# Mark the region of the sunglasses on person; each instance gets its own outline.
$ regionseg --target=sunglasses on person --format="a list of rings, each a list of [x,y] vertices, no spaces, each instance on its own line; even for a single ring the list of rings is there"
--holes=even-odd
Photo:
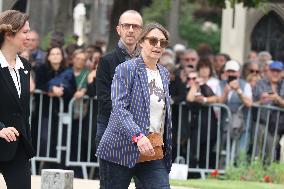
[[[123,28],[122,29],[126,30],[130,30],[131,27],[134,31],[137,31],[142,29],[142,26],[135,24],[124,23],[119,25]]]
[[[158,44],[159,41],[160,43],[160,47],[163,48],[167,47],[169,43],[167,39],[159,39],[155,37],[146,37],[143,39],[147,39],[148,40],[150,45],[154,47]]]
[[[261,72],[259,70],[255,70],[251,69],[250,72],[251,73],[259,74]]]
[[[190,81],[192,80],[193,81],[197,80],[196,79],[196,77],[188,77],[187,80]]]

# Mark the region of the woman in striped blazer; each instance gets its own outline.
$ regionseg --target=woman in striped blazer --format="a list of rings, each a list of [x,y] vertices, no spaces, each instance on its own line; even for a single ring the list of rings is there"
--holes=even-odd
[[[169,74],[165,67],[161,66],[158,62],[161,55],[168,44],[169,37],[169,33],[164,27],[157,23],[150,23],[143,28],[139,40],[139,44],[141,48],[141,56],[123,63],[118,66],[113,79],[111,91],[112,103],[112,111],[107,128],[103,136],[97,151],[97,156],[102,159],[100,167],[105,174],[100,176],[101,183],[100,187],[106,189],[127,189],[133,176],[137,178],[143,186],[144,189],[156,188],[163,189],[170,189],[168,174],[171,168],[172,141],[170,99],[168,86],[169,84]],[[150,141],[148,135],[154,133],[160,135],[163,142],[162,151],[162,157],[156,158],[158,152],[153,148],[154,144]],[[142,162],[141,157],[150,157],[151,160]]]

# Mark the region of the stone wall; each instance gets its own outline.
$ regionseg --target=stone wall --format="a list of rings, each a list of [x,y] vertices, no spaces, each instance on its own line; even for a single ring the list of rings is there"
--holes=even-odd
[[[261,18],[268,12],[272,10],[275,11],[284,21],[284,3],[271,3],[265,5],[264,9],[259,8],[257,9],[243,7],[242,4],[237,4],[234,11],[232,8],[227,8],[223,10],[222,19],[221,47],[220,52],[229,54],[232,58],[237,60],[243,63],[246,59],[247,56],[251,49],[251,39],[250,41],[251,34],[254,28]]]

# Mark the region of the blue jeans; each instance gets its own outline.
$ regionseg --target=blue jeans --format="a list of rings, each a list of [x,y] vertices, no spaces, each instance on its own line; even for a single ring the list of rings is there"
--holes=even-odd
[[[141,163],[137,163],[134,168],[130,168],[114,163],[101,159],[100,160],[100,169],[103,169],[100,173],[100,188],[107,189],[128,189],[132,178],[135,177],[139,182],[142,185],[143,189],[170,189],[169,180],[169,176],[165,164],[164,160],[157,160],[146,162]]]

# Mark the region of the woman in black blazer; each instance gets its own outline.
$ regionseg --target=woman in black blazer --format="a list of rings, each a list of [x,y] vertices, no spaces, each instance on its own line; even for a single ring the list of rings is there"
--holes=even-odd
[[[31,65],[25,60],[16,54],[24,50],[25,50],[28,44],[29,27],[28,16],[18,11],[10,10],[0,13],[0,95],[0,171],[4,177],[8,189],[31,189],[31,176],[29,159],[34,156],[34,152],[31,141],[29,122],[29,106],[30,94],[29,89],[30,73]]]

